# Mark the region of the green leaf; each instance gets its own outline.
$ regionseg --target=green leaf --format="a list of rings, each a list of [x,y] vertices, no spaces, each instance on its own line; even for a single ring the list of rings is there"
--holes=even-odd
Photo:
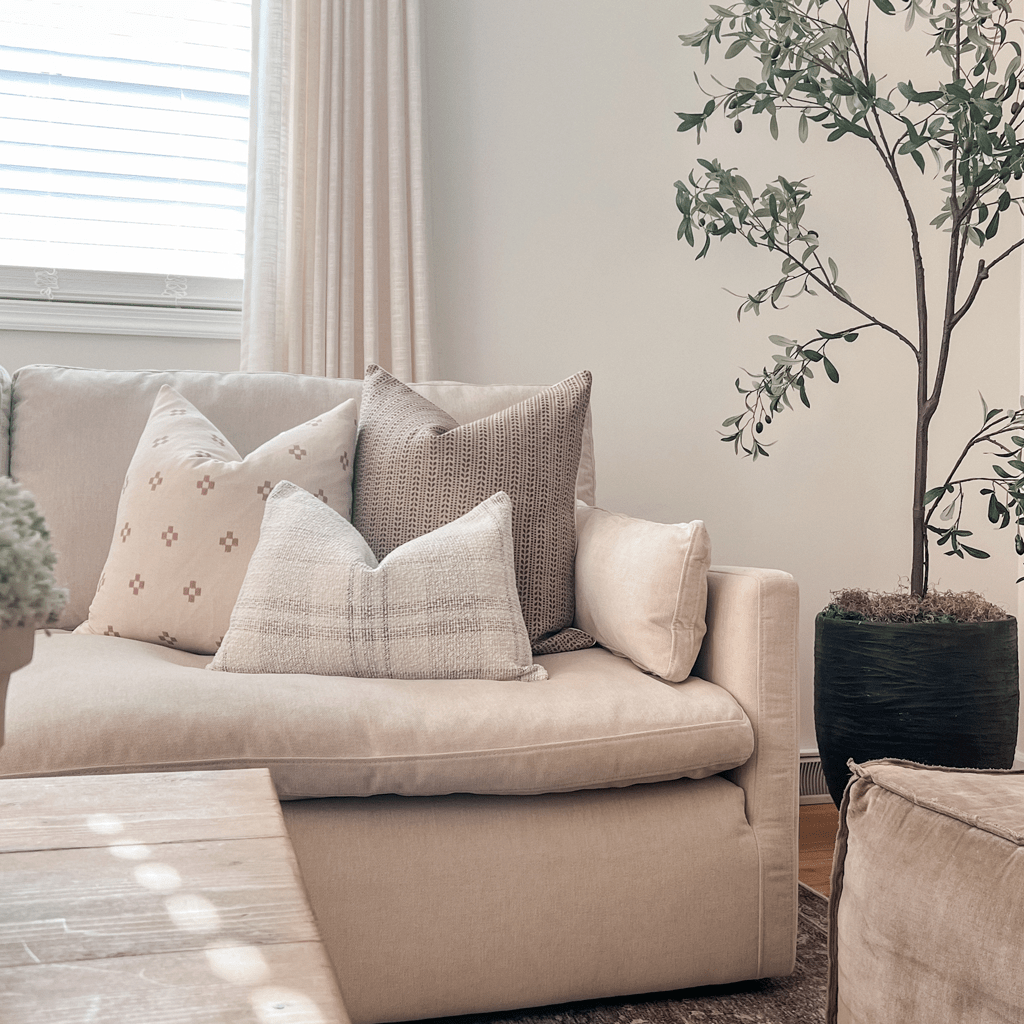
[[[822,358],[823,364],[827,375],[833,383],[838,383],[840,378],[838,371],[828,358],[823,355]]]
[[[891,2],[891,0],[873,0],[876,7],[884,13],[890,15],[895,14],[895,8]]]
[[[743,51],[747,46],[749,37],[744,36],[740,36],[730,45],[725,54],[726,59],[731,59]]]
[[[918,150],[913,150],[910,155],[919,168],[922,173],[924,173],[926,169],[924,158]]]
[[[998,210],[992,217],[985,232],[985,239],[992,239],[998,231],[1000,216]]]
[[[828,263],[832,278],[834,284],[838,279],[839,273],[838,268],[834,260],[830,256],[828,259]]]
[[[1015,537],[1015,548],[1018,555],[1024,555],[1024,537],[1023,539],[1019,533]]]
[[[946,492],[947,488],[943,486],[939,486],[941,487],[933,488],[926,492],[923,498],[924,505],[928,505],[934,502]]]
[[[805,143],[808,139],[809,131],[808,121],[806,112],[802,112],[798,125],[798,135],[801,143]]]
[[[961,545],[962,549],[973,558],[980,559],[985,559],[990,557],[987,552],[965,545]]]

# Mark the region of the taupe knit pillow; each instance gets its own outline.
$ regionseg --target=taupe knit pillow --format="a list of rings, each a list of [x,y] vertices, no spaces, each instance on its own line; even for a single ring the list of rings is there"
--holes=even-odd
[[[516,579],[524,618],[535,655],[592,647],[594,638],[571,627],[574,613],[575,489],[584,421],[589,401],[592,377],[586,370],[502,411],[463,425],[381,368],[368,366],[363,389],[355,467],[352,521],[378,559],[412,539],[455,520],[498,491],[505,491],[512,500]]]
[[[352,524],[298,486],[282,480],[268,498],[260,536],[223,641],[210,669],[253,673],[307,673],[361,678],[547,680],[546,669],[534,664],[516,590],[511,529],[511,504],[506,494],[497,493],[454,522],[398,548],[379,564]]]

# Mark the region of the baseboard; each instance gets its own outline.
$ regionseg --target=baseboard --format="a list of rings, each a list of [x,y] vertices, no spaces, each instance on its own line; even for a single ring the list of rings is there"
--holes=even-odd
[[[816,750],[800,751],[799,783],[799,801],[801,805],[809,804],[826,803],[830,802],[831,798],[828,792],[821,766],[820,758]],[[1012,767],[1015,770],[1024,770],[1024,750],[1017,749]]]

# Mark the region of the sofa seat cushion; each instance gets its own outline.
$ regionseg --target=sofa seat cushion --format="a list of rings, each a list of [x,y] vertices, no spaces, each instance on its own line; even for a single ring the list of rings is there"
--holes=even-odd
[[[547,681],[401,680],[271,674],[255,675],[205,671],[210,658],[123,638],[55,632],[38,634],[33,663],[12,676],[7,701],[6,743],[0,750],[0,777],[268,766],[282,799],[383,794],[438,795],[451,793],[524,794],[616,787],[685,777],[702,778],[743,764],[753,752],[753,730],[743,710],[726,690],[697,678],[670,685],[644,673],[628,661],[600,648],[538,657],[550,675]]]

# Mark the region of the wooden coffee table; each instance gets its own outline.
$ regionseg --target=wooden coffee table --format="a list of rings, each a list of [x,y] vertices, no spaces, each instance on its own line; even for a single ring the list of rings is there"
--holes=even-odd
[[[321,944],[267,770],[222,771],[66,777],[0,781],[0,1019],[6,1024],[234,1024],[348,1024],[331,966]]]

